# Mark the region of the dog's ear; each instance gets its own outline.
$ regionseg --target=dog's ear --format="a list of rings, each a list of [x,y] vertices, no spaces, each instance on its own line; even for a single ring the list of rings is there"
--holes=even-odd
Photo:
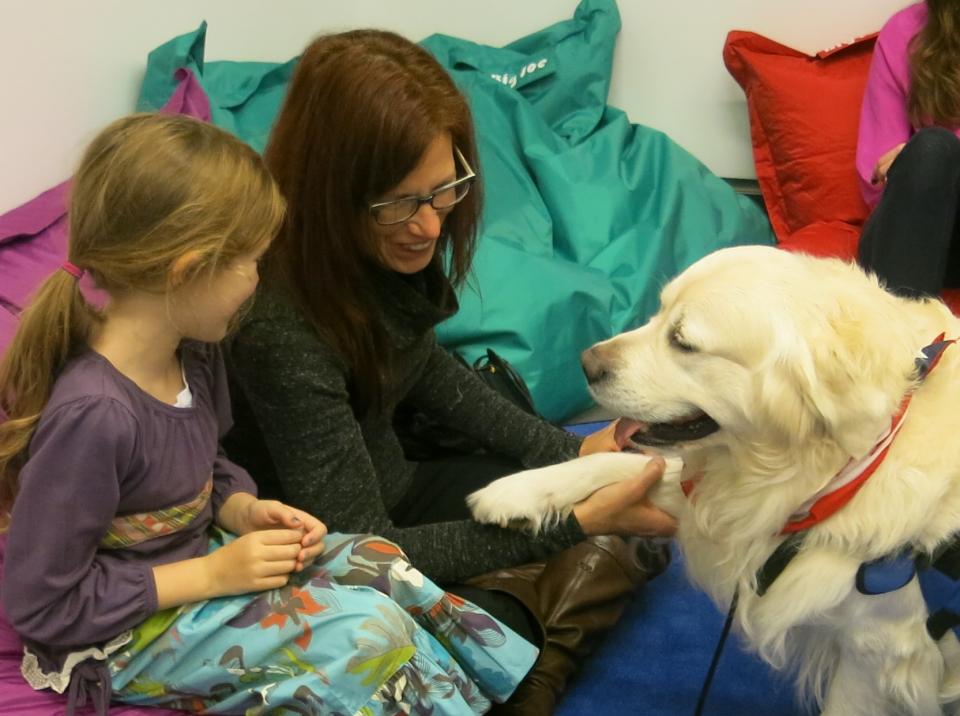
[[[831,438],[850,455],[859,455],[870,449],[897,409],[911,384],[916,350],[902,301],[883,291],[877,283],[852,266],[835,264],[820,285],[810,287],[819,294],[808,309],[797,314],[797,324],[783,344],[780,360],[787,383],[793,381],[796,394],[794,400],[804,418],[794,418],[795,429],[820,432]]]

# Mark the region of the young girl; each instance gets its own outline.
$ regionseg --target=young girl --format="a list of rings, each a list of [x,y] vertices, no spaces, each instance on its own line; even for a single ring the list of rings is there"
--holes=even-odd
[[[25,643],[23,674],[32,687],[69,691],[69,712],[89,695],[103,714],[110,699],[220,714],[296,713],[301,714],[409,713],[412,708],[442,714],[480,713],[508,696],[536,658],[536,649],[485,614],[439,589],[410,566],[396,545],[371,536],[329,535],[316,517],[276,501],[258,500],[250,476],[220,453],[217,440],[231,424],[223,369],[216,345],[258,283],[257,262],[281,224],[285,203],[256,152],[221,130],[184,117],[137,115],[114,122],[92,142],[76,175],[71,202],[69,259],[42,287],[22,317],[19,330],[0,368],[0,407],[9,419],[0,426],[0,471],[4,513],[10,508],[2,597],[12,624]],[[77,282],[86,273],[109,297],[102,311],[87,303]]]

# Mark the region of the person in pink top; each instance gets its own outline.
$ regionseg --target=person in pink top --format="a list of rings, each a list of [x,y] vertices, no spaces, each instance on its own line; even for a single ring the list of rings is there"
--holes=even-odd
[[[874,209],[865,226],[859,248],[860,264],[875,274],[895,293],[913,297],[938,295],[943,288],[960,286],[960,249],[958,243],[960,196],[960,71],[960,0],[929,0],[911,5],[893,15],[882,28],[875,48],[861,110],[856,166],[864,199]]]

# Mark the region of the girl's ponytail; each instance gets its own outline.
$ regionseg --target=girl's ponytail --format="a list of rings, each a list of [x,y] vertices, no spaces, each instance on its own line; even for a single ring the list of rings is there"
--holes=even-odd
[[[17,474],[27,455],[27,449],[41,413],[50,396],[54,381],[69,357],[86,345],[97,316],[95,309],[85,300],[80,290],[78,278],[59,268],[55,273],[46,279],[27,308],[22,311],[17,331],[0,364],[0,427],[0,527],[15,497]]]
[[[0,422],[0,458],[0,521],[11,506],[20,469],[26,461],[29,443],[55,382],[67,361],[87,345],[101,314],[84,300],[76,281],[83,267],[96,287],[112,298],[135,290],[161,294],[168,290],[172,266],[188,252],[201,256],[196,269],[210,271],[266,244],[276,233],[283,219],[284,202],[274,181],[255,150],[221,129],[185,116],[140,114],[118,119],[102,130],[86,149],[73,180],[69,209],[69,262],[47,279],[21,317],[19,329],[0,365]]]

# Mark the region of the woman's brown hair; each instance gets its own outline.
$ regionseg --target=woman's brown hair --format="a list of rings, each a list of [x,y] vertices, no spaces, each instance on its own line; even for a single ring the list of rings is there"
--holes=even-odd
[[[190,276],[178,275],[181,282],[226,264],[235,257],[258,250],[277,233],[285,210],[281,194],[263,162],[253,149],[222,130],[189,117],[139,113],[116,121],[100,132],[84,153],[72,184],[69,211],[68,261],[85,271],[99,288],[114,296],[133,290],[164,293],[172,287],[174,263],[189,253],[191,260]],[[0,421],[0,462],[0,524],[15,495],[17,475],[27,456],[28,445],[57,377],[70,357],[85,348],[102,315],[85,300],[76,277],[59,268],[44,282],[20,316],[17,331],[0,364]]]
[[[431,141],[445,131],[472,167],[478,166],[473,121],[466,101],[442,66],[424,49],[396,34],[372,29],[319,37],[310,44],[300,58],[264,155],[289,205],[282,231],[264,258],[264,284],[286,292],[316,330],[340,352],[350,368],[351,401],[357,415],[380,406],[383,378],[389,372],[390,350],[371,287],[376,275],[376,243],[368,204],[400,182],[418,163]],[[482,194],[476,186],[446,217],[433,261],[425,271],[445,275],[454,288],[465,280],[472,260]]]
[[[924,26],[911,41],[909,49],[910,65],[910,86],[907,104],[909,118],[915,127],[937,125],[953,129],[960,126],[960,0],[926,0],[928,17]]]

